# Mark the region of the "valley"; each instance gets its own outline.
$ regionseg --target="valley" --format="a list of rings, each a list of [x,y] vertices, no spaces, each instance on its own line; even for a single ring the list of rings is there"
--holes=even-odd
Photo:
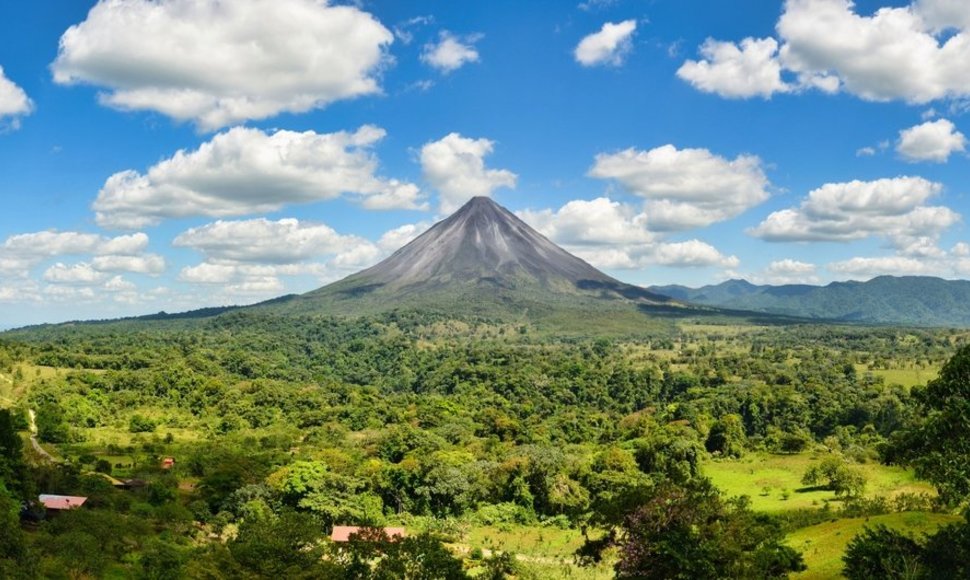
[[[165,545],[185,576],[200,577],[204,563],[230,557],[241,573],[256,570],[236,553],[254,514],[298,510],[328,524],[396,525],[441,538],[472,575],[480,575],[503,554],[510,554],[518,578],[610,578],[620,553],[607,549],[600,563],[581,564],[576,555],[588,538],[601,538],[623,522],[608,515],[627,501],[616,491],[707,477],[725,498],[748,496],[750,509],[779,519],[785,543],[802,551],[809,569],[795,577],[826,578],[840,570],[843,548],[867,519],[920,535],[961,518],[935,500],[936,489],[907,468],[882,465],[883,449],[912,414],[911,391],[922,387],[916,376],[931,377],[970,337],[970,333],[942,330],[821,326],[752,326],[683,320],[660,335],[555,339],[529,325],[476,321],[444,323],[433,316],[395,312],[381,317],[293,319],[284,324],[266,314],[233,312],[194,325],[133,322],[21,330],[4,336],[2,359],[17,396],[5,405],[16,413],[36,409],[40,439],[65,465],[57,468],[33,454],[36,483],[46,490],[87,496],[94,504],[76,525],[98,514],[140,551]],[[43,572],[52,577],[72,570],[105,577],[127,577],[148,564],[127,562],[108,551],[102,560],[65,561],[52,551],[58,532],[33,538]],[[800,482],[809,467],[834,456],[865,477],[864,489],[848,496]],[[725,417],[734,417],[741,427],[728,447],[717,448],[710,434]],[[114,489],[101,474],[146,485],[129,491]],[[70,527],[74,513],[58,516],[57,525]],[[94,532],[76,530],[92,541],[106,542]],[[841,543],[832,544],[833,526],[840,526]],[[175,458],[173,469],[160,468],[164,457]],[[152,530],[131,526],[135,521],[152,522]]]

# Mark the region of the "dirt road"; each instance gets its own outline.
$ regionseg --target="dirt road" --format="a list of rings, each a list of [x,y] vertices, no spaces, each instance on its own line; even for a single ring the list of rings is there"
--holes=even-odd
[[[44,450],[37,439],[37,430],[35,417],[35,413],[33,409],[29,409],[28,412],[29,416],[30,440],[32,446],[36,453],[37,453],[49,462],[54,463],[58,462],[45,450]]]

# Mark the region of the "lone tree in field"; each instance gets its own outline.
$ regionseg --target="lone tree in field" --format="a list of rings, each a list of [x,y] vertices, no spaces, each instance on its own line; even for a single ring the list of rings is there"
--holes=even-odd
[[[820,485],[834,492],[836,496],[856,497],[861,495],[864,491],[866,483],[865,476],[857,470],[849,466],[843,458],[836,456],[831,456],[808,468],[801,481],[805,485],[818,486]]]
[[[741,457],[744,453],[746,438],[742,418],[735,414],[728,414],[716,421],[712,426],[705,444],[707,451],[713,454],[717,453],[724,457]]]

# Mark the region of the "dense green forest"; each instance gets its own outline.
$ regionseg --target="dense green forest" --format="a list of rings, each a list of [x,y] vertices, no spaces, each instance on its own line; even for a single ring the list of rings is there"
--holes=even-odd
[[[812,567],[816,556],[790,538],[828,522],[919,514],[926,536],[908,534],[897,526],[867,528],[850,543],[844,570],[851,578],[894,577],[896,567],[934,578],[970,560],[967,526],[959,514],[970,491],[967,405],[970,400],[970,335],[956,331],[822,326],[722,326],[685,321],[674,332],[621,338],[550,338],[530,326],[399,312],[350,320],[322,317],[287,318],[237,310],[199,321],[137,321],[36,328],[4,334],[0,346],[0,508],[0,578],[558,578],[784,578]],[[334,525],[405,526],[409,536],[400,542],[370,531],[343,545],[327,540]],[[83,508],[46,515],[36,502],[39,492],[87,496]],[[746,474],[775,460],[797,472],[793,486]],[[539,544],[562,546],[555,554],[514,541],[535,533]],[[937,564],[941,545],[951,545],[948,563]]]

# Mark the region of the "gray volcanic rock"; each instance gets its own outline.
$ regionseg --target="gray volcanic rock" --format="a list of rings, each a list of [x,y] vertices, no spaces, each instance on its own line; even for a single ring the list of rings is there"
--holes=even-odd
[[[575,286],[582,281],[613,283],[618,282],[554,244],[506,209],[486,197],[475,197],[448,218],[440,222],[380,263],[351,277],[347,281],[358,278],[394,290],[417,284],[433,284],[486,279],[492,281],[505,279],[524,280],[551,287]]]

